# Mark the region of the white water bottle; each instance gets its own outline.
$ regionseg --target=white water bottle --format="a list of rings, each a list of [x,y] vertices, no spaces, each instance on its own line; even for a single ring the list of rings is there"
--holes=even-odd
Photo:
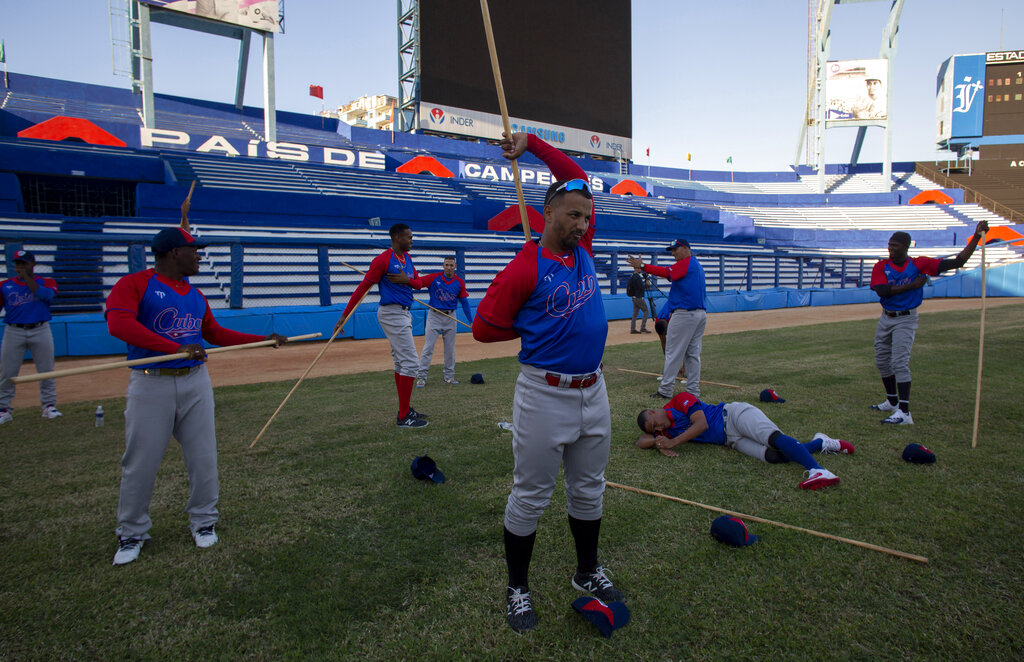
[[[95,418],[94,427],[102,427],[104,424],[104,411],[102,406],[98,406],[95,412]]]

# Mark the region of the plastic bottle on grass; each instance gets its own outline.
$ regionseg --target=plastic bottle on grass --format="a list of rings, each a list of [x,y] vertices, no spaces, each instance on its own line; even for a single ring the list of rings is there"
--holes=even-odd
[[[104,412],[102,406],[98,406],[95,412],[95,418],[94,427],[100,427],[104,426]]]

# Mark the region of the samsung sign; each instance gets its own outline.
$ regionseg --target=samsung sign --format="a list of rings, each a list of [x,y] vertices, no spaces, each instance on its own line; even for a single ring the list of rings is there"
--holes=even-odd
[[[317,146],[309,146],[298,143],[267,141],[256,139],[233,141],[218,135],[196,138],[203,141],[192,149],[193,136],[183,131],[140,127],[140,145],[145,148],[191,149],[198,153],[216,154],[224,156],[241,156],[276,159],[287,161],[320,163],[331,165],[381,170],[386,170],[385,156],[382,152]]]
[[[588,154],[592,154],[627,160],[632,158],[632,148],[631,139],[557,125],[538,122],[512,117],[510,121],[511,131],[536,135],[549,143],[562,149]],[[494,140],[499,140],[504,130],[501,116],[482,112],[423,102],[419,106],[421,130]]]

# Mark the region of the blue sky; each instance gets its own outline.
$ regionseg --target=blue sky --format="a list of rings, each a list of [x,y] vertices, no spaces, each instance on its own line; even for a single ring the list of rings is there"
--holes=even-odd
[[[794,157],[806,92],[807,0],[632,0],[634,160],[646,165],[645,149],[650,147],[652,165],[687,167],[687,152],[694,168],[727,170],[726,158],[732,156],[736,170],[785,170]],[[308,96],[308,84],[323,85],[328,106],[342,105],[364,94],[397,94],[397,3],[393,0],[287,0],[286,33],[275,38],[278,108],[314,114],[321,102]],[[907,0],[902,16],[891,108],[894,160],[922,160],[935,157],[935,77],[939,64],[952,54],[1024,49],[1024,3],[1017,0]],[[2,0],[5,9],[0,27],[10,71],[127,88],[129,80],[112,74],[111,23],[107,0]],[[156,92],[229,102],[233,100],[237,52],[236,41],[158,25],[152,26]],[[877,58],[889,1],[838,5],[832,23],[832,59]],[[829,130],[826,151],[829,163],[848,161],[856,130]],[[253,106],[262,104],[260,41],[256,39],[250,61],[246,101]],[[869,129],[860,162],[878,161],[881,157],[881,129]],[[575,41],[600,57],[600,37]]]

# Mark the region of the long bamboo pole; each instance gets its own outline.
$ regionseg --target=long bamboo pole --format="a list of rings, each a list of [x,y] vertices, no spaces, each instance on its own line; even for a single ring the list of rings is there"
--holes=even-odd
[[[837,541],[880,552],[907,559],[924,564],[928,564],[928,558],[848,538],[838,536],[759,517],[736,512],[664,494],[611,482],[606,482],[607,486],[665,499],[748,520],[794,530],[810,534],[819,537]]]
[[[103,371],[126,367],[148,364],[190,357],[189,352],[181,352],[175,354],[129,360],[104,364],[85,366],[24,376],[15,377],[10,380],[15,383],[24,383]],[[274,345],[276,340],[265,340],[251,343],[211,348],[207,350],[207,354],[212,354]],[[288,337],[288,342],[303,340],[320,337],[320,332]]]
[[[494,76],[499,105],[501,111],[504,131],[506,136],[511,139],[512,133],[507,105],[501,77],[499,64],[487,0],[481,0],[481,8],[486,37]],[[526,207],[518,164],[517,160],[512,160],[512,167],[523,231],[526,240],[531,242],[532,238]]]
[[[985,248],[986,232],[982,232],[980,241],[982,250],[981,269],[982,278],[980,330],[976,392],[972,437],[972,448],[976,448],[978,435],[982,380],[982,375],[985,329],[986,307],[986,269]]]

